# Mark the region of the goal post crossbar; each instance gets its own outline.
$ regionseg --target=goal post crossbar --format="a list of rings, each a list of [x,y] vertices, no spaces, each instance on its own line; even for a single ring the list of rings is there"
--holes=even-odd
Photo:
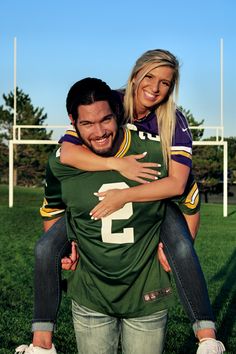
[[[26,139],[22,139],[21,134],[23,129],[65,129],[63,130],[71,129],[71,125],[22,125],[14,125],[13,128],[13,140],[24,140]],[[190,131],[191,130],[215,130],[215,136],[213,132],[213,136],[215,139],[215,141],[224,141],[223,134],[224,128],[221,126],[205,126],[199,125],[201,126],[189,126]]]

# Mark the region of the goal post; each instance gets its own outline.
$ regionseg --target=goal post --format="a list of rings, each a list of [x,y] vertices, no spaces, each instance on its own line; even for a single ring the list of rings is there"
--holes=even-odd
[[[228,142],[226,141],[193,141],[193,145],[196,146],[222,146],[223,148],[223,216],[226,217],[228,216]]]
[[[14,145],[45,145],[47,144],[54,145],[58,144],[58,140],[44,140],[22,139],[21,137],[21,133],[23,129],[63,129],[63,132],[64,131],[70,127],[67,125],[40,125],[42,126],[36,125],[14,125],[13,128],[13,139],[9,141],[9,208],[13,207],[14,201]]]
[[[223,37],[220,40],[220,124],[222,124],[218,127],[206,127],[202,126],[194,127],[190,127],[190,129],[216,129],[216,141],[194,141],[192,145],[210,145],[223,146],[223,215],[224,217],[228,215],[228,146],[226,141],[224,141],[224,97],[223,62],[223,54],[224,48]],[[57,141],[49,140],[21,140],[21,128],[50,128],[61,127],[65,128],[65,126],[16,126],[17,114],[16,80],[17,59],[16,57],[17,47],[16,36],[14,39],[14,106],[13,129],[13,140],[9,140],[9,207],[13,207],[13,181],[14,159],[14,148],[13,148],[15,144],[57,144]]]

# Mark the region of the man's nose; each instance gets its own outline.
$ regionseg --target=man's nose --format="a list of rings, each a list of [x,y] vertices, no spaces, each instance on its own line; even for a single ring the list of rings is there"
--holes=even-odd
[[[94,134],[99,137],[103,136],[105,134],[105,130],[102,125],[98,123],[99,124],[95,124],[94,129]]]

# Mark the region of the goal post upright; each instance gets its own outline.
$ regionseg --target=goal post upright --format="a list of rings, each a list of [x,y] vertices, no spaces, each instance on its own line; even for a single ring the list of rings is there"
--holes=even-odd
[[[16,74],[17,66],[17,40],[15,36],[14,41],[14,110],[13,123],[13,127],[17,126],[16,125],[17,109],[17,78]],[[13,140],[15,140],[15,131],[13,128]]]
[[[223,171],[223,216],[226,217],[228,216],[228,143],[229,142],[225,141],[222,143],[224,144],[223,149],[223,164],[224,162]]]
[[[13,207],[13,194],[14,182],[13,178],[14,164],[13,145],[13,140],[10,140],[9,143],[9,207]]]
[[[224,76],[223,78],[224,73],[223,66],[224,62],[223,53],[224,47],[223,38],[221,38],[220,41],[220,122],[221,122],[223,138],[224,138]]]

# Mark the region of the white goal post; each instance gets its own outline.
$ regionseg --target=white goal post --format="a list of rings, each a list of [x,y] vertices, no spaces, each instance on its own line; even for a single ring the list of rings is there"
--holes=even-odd
[[[193,141],[193,145],[208,145],[223,146],[223,215],[225,218],[228,214],[228,146],[226,141],[224,141],[224,118],[223,114],[224,108],[223,72],[223,40],[221,37],[220,42],[220,126],[215,127],[209,126],[210,127],[204,126],[190,127],[190,129],[216,129],[215,141]],[[45,125],[47,126],[23,125],[16,125],[17,112],[16,81],[16,50],[17,46],[16,37],[14,39],[14,105],[13,128],[13,140],[9,140],[9,207],[13,207],[13,181],[14,159],[14,145],[25,144],[57,144],[58,142],[54,140],[25,140],[21,139],[21,130],[24,128],[62,128],[66,130],[67,126],[53,126]]]
[[[9,207],[13,207],[14,199],[14,145],[45,145],[47,144],[54,145],[58,144],[58,140],[32,140],[22,139],[21,136],[22,129],[26,129],[24,128],[31,129],[63,129],[64,131],[69,128],[68,126],[64,125],[40,125],[42,126],[36,125],[14,125],[13,128],[13,139],[9,141]]]

